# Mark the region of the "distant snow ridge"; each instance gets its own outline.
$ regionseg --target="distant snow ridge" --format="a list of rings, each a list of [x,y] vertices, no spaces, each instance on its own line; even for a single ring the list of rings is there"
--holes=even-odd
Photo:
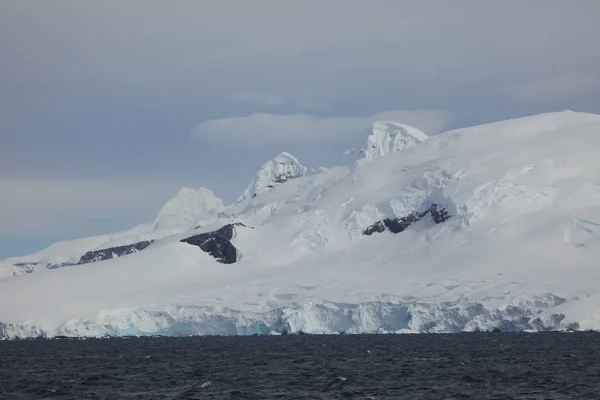
[[[300,164],[298,160],[292,155],[284,151],[273,159],[262,165],[258,172],[240,197],[237,202],[239,203],[255,197],[259,194],[268,190],[274,188],[291,179],[303,177],[307,174],[307,168]]]
[[[159,212],[155,220],[154,225],[154,229],[169,229],[175,227],[186,226],[192,228],[201,218],[209,216],[214,216],[224,210],[224,205],[222,200],[216,196],[210,189],[204,188],[195,189],[185,187],[180,189],[176,195],[166,202]]]
[[[429,137],[418,129],[408,125],[390,121],[376,121],[364,131],[365,144],[362,150],[359,151],[357,165],[367,163],[391,153],[400,151],[415,146]]]

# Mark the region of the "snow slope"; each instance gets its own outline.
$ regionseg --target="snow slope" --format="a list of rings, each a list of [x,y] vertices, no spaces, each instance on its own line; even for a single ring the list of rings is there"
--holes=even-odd
[[[197,247],[177,241],[186,235],[189,223],[171,234],[165,233],[145,250],[116,259],[0,279],[0,337],[56,336],[240,334],[298,331],[318,333],[352,332],[449,332],[499,328],[505,330],[600,329],[600,158],[600,115],[560,111],[446,132],[397,149],[389,144],[390,135],[368,136],[365,142],[391,150],[370,159],[309,174],[293,159],[284,169],[294,176],[270,188],[255,179],[239,203],[226,207],[202,229],[210,231],[234,220],[249,225],[237,227],[231,241],[244,257],[234,264],[221,265]],[[366,236],[364,230],[385,219],[402,221],[410,216],[419,215],[404,231],[395,234],[387,230]],[[433,204],[451,216],[439,224],[430,211]],[[262,168],[259,176],[267,176],[280,162]],[[100,239],[85,246],[100,245]]]
[[[0,261],[0,278],[23,275],[29,273],[36,272],[41,269],[50,269],[73,265],[77,263],[82,255],[86,252],[100,247],[116,238],[125,237],[136,237],[152,229],[150,224],[143,224],[130,230],[113,234],[88,237],[74,240],[57,242],[40,251],[30,255],[21,257],[14,257]]]

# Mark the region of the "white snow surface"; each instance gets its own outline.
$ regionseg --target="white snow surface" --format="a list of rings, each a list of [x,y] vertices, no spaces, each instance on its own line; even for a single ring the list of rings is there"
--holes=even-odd
[[[0,337],[143,335],[267,334],[281,331],[314,333],[361,332],[455,332],[481,329],[528,330],[600,329],[600,115],[572,112],[559,112],[532,116],[446,132],[365,162],[335,167],[289,180],[224,209],[222,215],[235,215],[235,220],[255,229],[238,226],[232,242],[244,257],[235,264],[220,264],[196,247],[176,241],[191,233],[187,224],[158,232],[147,226],[114,236],[118,241],[151,235],[164,237],[145,250],[115,259],[0,279]],[[425,209],[433,203],[443,206],[453,217],[437,226],[427,217],[398,234],[387,232],[364,236],[361,231],[383,218],[399,217]],[[56,249],[101,247],[106,236],[55,245]],[[217,216],[199,230],[210,231],[232,221]],[[250,194],[260,186],[255,179]]]

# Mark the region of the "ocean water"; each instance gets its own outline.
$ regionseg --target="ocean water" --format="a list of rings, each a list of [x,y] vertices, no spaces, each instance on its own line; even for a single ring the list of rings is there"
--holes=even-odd
[[[376,335],[213,337],[32,340],[0,341],[0,399],[26,399],[600,399],[600,333],[473,333],[465,334]]]

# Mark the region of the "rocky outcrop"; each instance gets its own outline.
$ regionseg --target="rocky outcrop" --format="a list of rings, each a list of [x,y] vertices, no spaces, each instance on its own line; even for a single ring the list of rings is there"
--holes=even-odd
[[[18,262],[14,264],[13,269],[13,275],[17,276],[20,275],[28,274],[30,273],[37,272],[39,268],[39,262]]]
[[[58,263],[36,262],[28,262],[24,261],[13,264],[13,276],[18,276],[37,272],[41,269],[55,269],[77,265],[77,262],[64,262]]]
[[[153,241],[143,241],[132,244],[126,245],[113,247],[105,249],[96,250],[85,253],[77,264],[78,265],[101,261],[119,257],[134,253],[142,250],[149,246]]]
[[[438,204],[433,204],[429,207],[428,211],[430,216],[431,216],[432,220],[435,224],[439,224],[444,222],[448,220],[451,216],[449,212],[442,206]]]
[[[46,268],[49,269],[57,269],[71,266],[78,265],[78,263],[68,262],[65,262],[61,263],[51,263],[47,264]]]
[[[235,234],[235,226],[247,226],[240,223],[233,223],[211,232],[207,232],[191,236],[181,240],[181,242],[196,246],[213,257],[219,262],[225,264],[229,264],[237,262],[240,258],[240,253],[231,242]],[[96,262],[123,256],[143,250],[153,243],[153,241],[144,241],[133,244],[113,247],[105,249],[96,250],[85,253],[77,264],[78,265]]]
[[[375,233],[381,233],[387,230],[393,233],[398,233],[402,232],[415,223],[421,220],[428,215],[430,216],[433,223],[438,224],[445,222],[451,217],[450,213],[442,206],[434,203],[424,211],[411,213],[405,216],[394,218],[387,218],[368,227],[363,231],[363,235],[371,235]]]
[[[235,234],[235,226],[247,226],[240,223],[234,223],[226,225],[215,231],[203,233],[189,237],[185,239],[181,240],[181,242],[196,246],[213,257],[219,262],[225,264],[231,264],[237,262],[240,258],[240,254],[236,248],[231,242]]]

